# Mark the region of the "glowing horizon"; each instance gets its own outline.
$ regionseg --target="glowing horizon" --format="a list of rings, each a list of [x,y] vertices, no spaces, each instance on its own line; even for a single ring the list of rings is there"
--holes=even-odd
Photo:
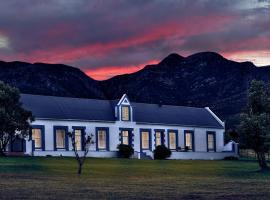
[[[191,1],[185,0],[177,1],[171,0],[163,1],[159,0],[147,1],[97,1],[49,0],[45,3],[33,0],[20,1],[16,0],[0,1],[0,60],[9,61],[15,60],[29,62],[61,63],[79,68],[95,79],[102,80],[116,75],[135,72],[141,69],[147,64],[160,61],[172,52],[183,56],[187,56],[198,52],[211,51],[219,53],[228,59],[239,61],[251,61],[258,66],[270,65],[270,1],[266,0],[241,0],[237,1],[229,0],[199,0]]]

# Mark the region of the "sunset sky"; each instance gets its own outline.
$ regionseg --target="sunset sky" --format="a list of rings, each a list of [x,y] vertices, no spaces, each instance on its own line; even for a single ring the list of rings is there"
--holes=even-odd
[[[45,0],[7,0],[0,2],[0,60],[9,61],[17,60],[31,62],[61,63],[78,67],[92,77],[99,80],[105,79],[118,74],[134,72],[149,64],[157,63],[169,54],[175,52],[183,56],[187,56],[194,53],[204,51],[215,51],[230,59],[238,61],[253,61],[257,66],[270,65],[270,1],[266,0],[185,0],[124,0]]]

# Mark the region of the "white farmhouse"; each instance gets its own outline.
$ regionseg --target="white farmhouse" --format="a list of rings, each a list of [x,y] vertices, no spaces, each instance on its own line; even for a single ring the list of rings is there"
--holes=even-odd
[[[200,108],[165,105],[151,104],[130,102],[126,94],[119,100],[103,100],[59,97],[21,94],[21,98],[24,108],[31,111],[35,117],[32,127],[31,133],[28,139],[22,141],[18,148],[18,142],[10,146],[10,151],[21,149],[26,154],[36,156],[74,156],[70,139],[67,134],[69,132],[75,133],[77,149],[82,149],[81,145],[85,134],[94,134],[94,144],[90,148],[89,157],[117,157],[117,145],[121,143],[133,146],[135,152],[133,157],[138,158],[153,157],[153,152],[156,146],[163,144],[167,146],[172,152],[170,159],[222,159],[227,156],[237,156],[237,146],[233,141],[224,146],[224,123],[208,108]]]

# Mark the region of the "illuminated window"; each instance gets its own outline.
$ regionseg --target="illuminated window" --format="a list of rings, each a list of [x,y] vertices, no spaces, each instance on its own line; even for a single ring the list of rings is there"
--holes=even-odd
[[[157,146],[165,144],[164,143],[164,132],[162,131],[157,131],[156,129],[155,134],[155,145]]]
[[[193,150],[193,133],[191,132],[185,132],[185,148],[187,148],[189,150]]]
[[[129,131],[123,130],[122,133],[122,144],[129,145]]]
[[[215,141],[215,133],[213,132],[208,132],[207,135],[207,150],[210,151],[215,151],[215,144],[216,146]]]
[[[98,149],[103,150],[107,149],[106,148],[106,130],[98,130],[98,134],[97,132],[98,136]]]
[[[155,133],[156,139],[156,146],[162,145],[161,144],[161,132],[157,132]]]
[[[82,138],[82,130],[78,129],[77,128],[74,132],[75,136],[75,148],[80,151],[81,149],[82,151],[82,142],[81,144]]]
[[[169,133],[169,149],[176,149],[176,133],[177,132],[169,131],[168,135]]]
[[[56,133],[55,131],[56,137],[56,148],[63,149],[61,148],[65,148],[65,129],[56,129]]]
[[[150,132],[148,131],[142,131],[141,134],[141,139],[142,149],[150,149]]]
[[[122,121],[130,121],[130,111],[129,106],[123,106],[121,107],[122,113],[121,111]]]
[[[35,144],[35,148],[39,149],[42,148],[42,130],[39,128],[33,128],[32,131],[32,141],[33,139]]]

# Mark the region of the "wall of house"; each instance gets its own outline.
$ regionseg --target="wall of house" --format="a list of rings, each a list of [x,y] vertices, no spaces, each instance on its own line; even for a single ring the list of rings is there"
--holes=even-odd
[[[133,143],[135,152],[141,152],[140,133],[140,129],[151,129],[151,149],[142,151],[152,156],[152,152],[155,148],[155,129],[165,129],[165,145],[168,145],[167,129],[178,130],[178,146],[184,149],[184,131],[189,130],[194,132],[194,140],[195,152],[200,153],[207,153],[207,131],[214,131],[216,134],[216,152],[222,152],[224,147],[224,130],[222,129],[203,128],[197,127],[188,127],[170,126],[143,124],[137,124],[134,122],[116,121],[118,122],[102,122],[72,121],[64,120],[66,121],[56,120],[41,120],[37,119],[37,120],[33,122],[33,125],[44,125],[45,129],[45,151],[37,150],[32,153],[32,141],[26,141],[26,154],[38,156],[44,156],[48,155],[57,156],[72,156],[73,154],[71,141],[69,138],[69,151],[63,150],[58,151],[54,151],[54,126],[68,126],[68,131],[73,132],[72,126],[82,126],[87,128],[85,130],[87,134],[94,134],[94,141],[96,141],[95,135],[96,127],[107,127],[109,130],[109,151],[96,151],[96,144],[90,145],[90,151],[88,156],[95,157],[116,157],[117,145],[120,143],[119,128],[133,128]],[[172,158],[177,158],[176,154],[180,152],[175,152],[174,151]],[[189,152],[181,152],[182,153],[189,153],[189,155],[194,155]],[[196,154],[195,158],[199,156],[203,154]]]

